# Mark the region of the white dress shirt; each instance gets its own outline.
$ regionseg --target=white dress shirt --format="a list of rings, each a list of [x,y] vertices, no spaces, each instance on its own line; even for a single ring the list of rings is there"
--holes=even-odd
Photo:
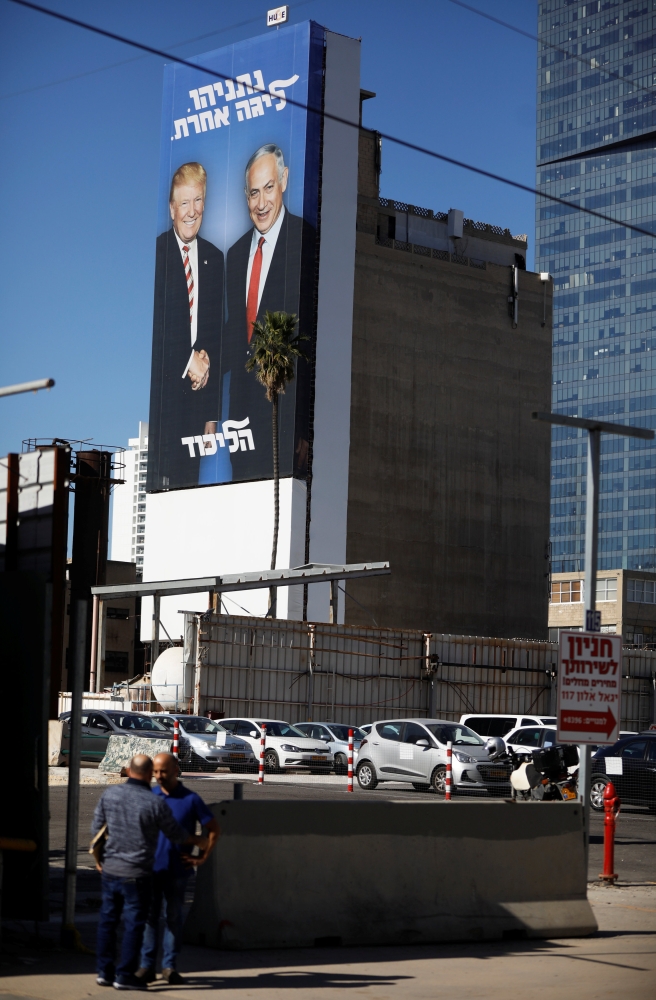
[[[262,245],[262,263],[258,295],[258,310],[279,234],[284,217],[285,209],[284,204],[277,220],[266,234],[261,234],[254,226],[253,230],[246,279],[245,297],[248,301],[248,292],[254,257],[260,239],[263,235],[265,241]]]
[[[191,241],[183,242],[177,233],[174,228],[175,235],[181,254],[183,262],[187,255],[182,247],[188,247],[188,253],[192,276],[194,283],[193,306],[191,311],[190,340],[192,350],[186,368],[182,374],[182,378],[186,377],[190,363],[193,357],[193,346],[196,342],[197,336],[198,294],[199,279],[198,256],[198,247],[196,237]]]

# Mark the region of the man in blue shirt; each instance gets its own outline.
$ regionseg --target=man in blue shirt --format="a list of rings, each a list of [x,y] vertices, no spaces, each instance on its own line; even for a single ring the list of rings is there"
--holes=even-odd
[[[153,773],[158,785],[152,791],[166,803],[178,824],[190,834],[195,833],[198,821],[207,835],[207,848],[200,857],[192,857],[163,833],[160,833],[154,860],[151,903],[144,934],[139,968],[135,976],[144,983],[154,982],[156,975],[155,968],[158,945],[158,933],[160,913],[164,902],[165,925],[163,937],[162,978],[172,985],[185,982],[175,968],[182,943],[183,907],[187,881],[193,869],[204,863],[214,847],[220,831],[216,819],[198,794],[186,788],[178,779],[178,760],[170,753],[161,753],[153,759]]]

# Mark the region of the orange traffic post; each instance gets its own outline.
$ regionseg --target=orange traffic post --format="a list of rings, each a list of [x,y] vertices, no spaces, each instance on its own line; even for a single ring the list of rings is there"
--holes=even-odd
[[[613,783],[609,781],[604,791],[604,808],[605,812],[604,827],[604,869],[599,878],[611,883],[617,880],[618,876],[613,872],[614,864],[614,846],[616,823],[622,803],[616,793]]]

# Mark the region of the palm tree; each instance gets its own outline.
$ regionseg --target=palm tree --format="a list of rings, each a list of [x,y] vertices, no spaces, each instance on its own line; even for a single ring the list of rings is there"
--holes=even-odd
[[[252,353],[246,364],[246,371],[255,371],[256,378],[266,388],[266,397],[272,404],[273,466],[274,488],[274,526],[271,565],[272,570],[276,568],[279,524],[279,449],[278,396],[284,394],[287,384],[295,377],[295,364],[297,359],[309,360],[299,345],[301,341],[310,339],[295,332],[298,320],[296,315],[283,312],[267,312],[263,322],[255,322],[253,326]],[[270,587],[269,614],[276,617],[276,600],[277,588]]]

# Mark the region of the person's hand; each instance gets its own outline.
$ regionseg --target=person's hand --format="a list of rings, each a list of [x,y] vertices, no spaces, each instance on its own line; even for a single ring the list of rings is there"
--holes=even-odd
[[[95,866],[97,871],[102,872],[102,865],[98,863],[97,862]]]
[[[214,436],[217,431],[217,421],[206,421],[204,429],[204,434],[208,434]]]
[[[187,373],[189,377],[194,391],[204,388],[207,383],[209,376],[210,359],[205,350],[199,352],[194,350],[189,365]]]

